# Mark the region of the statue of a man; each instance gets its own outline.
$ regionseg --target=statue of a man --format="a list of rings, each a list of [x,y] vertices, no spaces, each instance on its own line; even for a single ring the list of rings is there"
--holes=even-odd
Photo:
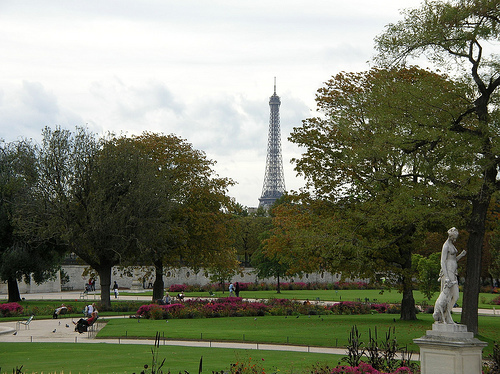
[[[451,311],[459,297],[458,276],[458,266],[457,261],[466,255],[466,250],[462,251],[457,257],[458,252],[454,244],[458,236],[458,230],[454,227],[448,230],[448,238],[444,244],[443,243],[441,258],[441,270],[439,279],[441,283],[441,292],[435,304],[433,317],[435,321],[440,323],[455,324],[451,316]]]

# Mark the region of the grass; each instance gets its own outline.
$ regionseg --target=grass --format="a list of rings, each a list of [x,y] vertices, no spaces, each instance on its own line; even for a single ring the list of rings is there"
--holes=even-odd
[[[115,345],[100,343],[94,344],[76,343],[0,343],[0,350],[2,354],[0,360],[0,373],[12,373],[15,368],[23,365],[23,373],[52,373],[56,371],[60,373],[139,373],[143,368],[145,364],[151,366],[152,359],[151,346],[141,345]],[[187,347],[173,346],[160,346],[158,352],[159,361],[165,359],[164,372],[181,373],[188,372],[193,374],[198,373],[200,357],[203,357],[203,372],[208,373],[224,370],[228,371],[230,363],[247,360],[262,366],[266,372],[276,372],[277,367],[282,373],[302,372],[316,363],[325,363],[336,365],[342,356],[325,354],[275,351]]]
[[[99,332],[98,338],[122,337],[135,338],[153,338],[158,330],[164,339],[178,340],[237,341],[328,347],[345,347],[348,342],[349,333],[352,326],[356,325],[366,344],[369,330],[374,333],[376,328],[380,339],[390,329],[395,329],[395,335],[400,346],[407,345],[411,351],[418,352],[418,347],[413,343],[413,339],[423,336],[433,323],[432,314],[419,314],[416,321],[401,321],[398,315],[384,314],[372,315],[338,315],[287,317],[281,316],[216,318],[210,319],[182,319],[162,320],[151,320],[117,319],[110,320],[105,328]],[[492,352],[493,341],[500,341],[500,318],[479,316],[479,323],[480,329],[478,338],[490,344],[483,352],[487,355]]]
[[[242,317],[211,319],[155,320],[112,319],[98,336],[102,338],[112,336],[153,338],[158,330],[165,338],[185,340],[189,339],[245,341],[298,344],[316,346],[344,346],[349,332],[353,325],[357,326],[363,341],[367,342],[369,328],[373,333],[376,326],[380,338],[384,336],[388,329],[395,327],[395,335],[400,345],[409,344],[411,349],[417,350],[411,339],[422,336],[432,323],[432,316],[420,314],[418,321],[400,321],[396,315],[377,314],[373,315],[318,316],[283,317],[266,316],[262,317]],[[140,372],[145,364],[151,365],[151,345],[106,344],[102,343],[0,343],[0,373],[12,372],[13,368],[23,365],[23,372],[96,373],[129,373]],[[341,356],[325,354],[276,351],[186,347],[160,345],[158,355],[160,360],[166,359],[165,371],[197,373],[199,360],[202,355],[204,373],[228,369],[230,363],[251,358],[255,362],[262,364],[266,372],[276,372],[276,368],[285,373],[302,372],[316,363],[328,364],[330,366],[338,364]],[[483,352],[485,356],[491,353],[493,340],[500,341],[500,317],[480,317],[480,340],[487,341],[489,345]]]

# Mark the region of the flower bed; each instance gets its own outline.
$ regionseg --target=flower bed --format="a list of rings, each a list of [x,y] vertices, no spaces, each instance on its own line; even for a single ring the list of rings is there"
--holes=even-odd
[[[0,315],[1,317],[20,316],[23,311],[23,307],[19,304],[15,302],[11,302],[13,303],[8,303],[0,304]]]
[[[273,315],[277,316],[286,315],[298,315],[353,314],[385,313],[390,310],[389,304],[370,304],[358,302],[343,302],[327,306],[317,303],[300,302],[295,300],[283,299],[271,299],[263,301],[244,301],[239,297],[228,297],[215,300],[196,299],[188,300],[184,301],[186,302],[167,305],[162,305],[152,304],[142,305],[137,311],[136,315],[144,318],[153,319],[194,318],[207,318],[228,317]]]
[[[411,369],[407,367],[401,367],[394,371],[389,373],[381,371],[374,369],[371,365],[362,362],[358,366],[354,367],[348,366],[339,366],[331,370],[330,374],[411,374],[413,373]]]

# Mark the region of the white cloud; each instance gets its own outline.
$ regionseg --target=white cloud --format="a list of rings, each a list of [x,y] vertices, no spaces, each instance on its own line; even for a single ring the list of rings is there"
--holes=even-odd
[[[2,57],[2,74],[0,78],[0,136],[9,141],[21,136],[38,138],[43,126],[59,125],[74,129],[74,125],[85,125],[101,135],[107,132],[139,134],[145,131],[173,133],[186,139],[217,162],[216,169],[221,176],[233,178],[240,183],[230,191],[242,205],[256,206],[261,192],[265,168],[269,114],[268,100],[273,91],[273,77],[277,77],[277,94],[281,96],[281,125],[286,185],[288,189],[298,189],[304,181],[296,177],[288,160],[301,154],[296,146],[287,142],[288,134],[305,118],[313,114],[315,91],[333,75],[342,70],[364,70],[372,54],[373,38],[382,32],[385,24],[399,20],[398,9],[417,5],[420,0],[353,0],[348,2],[337,0],[274,0],[235,1],[231,0],[145,0],[67,1],[5,0],[0,6],[0,53]]]

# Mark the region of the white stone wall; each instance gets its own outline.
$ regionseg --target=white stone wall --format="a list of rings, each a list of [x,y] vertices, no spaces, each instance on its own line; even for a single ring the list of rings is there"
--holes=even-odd
[[[210,283],[210,279],[204,276],[204,271],[195,272],[187,268],[171,269],[165,271],[164,279],[165,287],[175,284],[204,285]],[[69,277],[69,282],[63,285],[63,289],[69,288],[76,291],[83,291],[90,277],[89,275],[83,276],[84,271],[89,267],[81,265],[66,265],[62,267],[64,271]],[[322,273],[307,274],[303,277],[292,277],[281,279],[281,282],[288,282],[292,281],[309,283],[310,282],[332,283],[340,280],[340,274]],[[48,282],[38,286],[36,284],[26,285],[23,282],[19,283],[20,293],[26,293],[61,292],[61,284],[59,276],[57,280]],[[242,276],[238,275],[231,280],[234,282],[259,282],[274,283],[277,281],[273,278],[267,279],[258,279],[251,268],[245,268]],[[117,281],[120,288],[131,288],[134,278],[123,274],[116,266],[112,271],[112,278],[111,282]],[[0,294],[7,294],[7,283],[0,283]],[[98,277],[96,280],[96,290],[101,289]],[[142,278],[144,271],[138,276]],[[153,269],[150,271],[154,274]]]
[[[59,273],[56,278],[56,279],[45,282],[39,285],[32,281],[30,284],[26,284],[24,281],[18,282],[19,290],[21,294],[52,292],[59,292],[61,289]],[[0,282],[0,294],[8,294],[8,289],[7,282]]]

